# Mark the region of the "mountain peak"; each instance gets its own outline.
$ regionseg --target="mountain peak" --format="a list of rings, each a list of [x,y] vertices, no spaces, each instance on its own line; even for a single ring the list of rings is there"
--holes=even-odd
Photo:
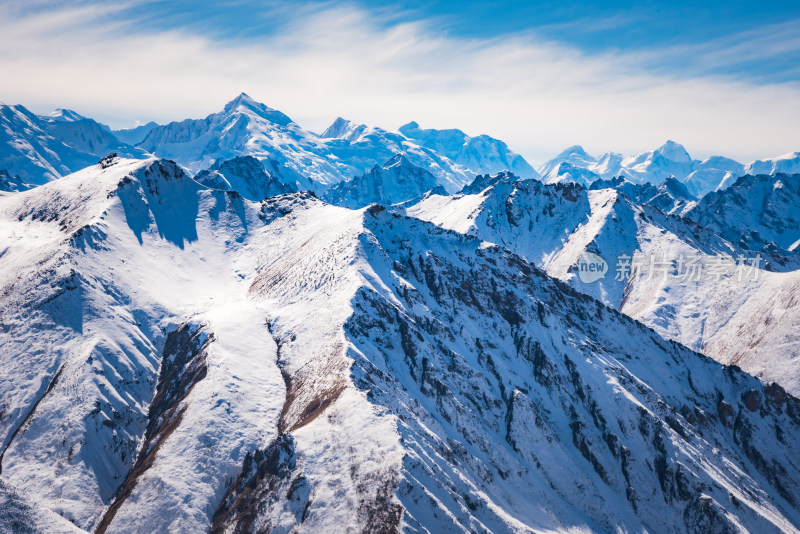
[[[292,122],[290,118],[281,112],[265,105],[257,101],[243,92],[224,106],[224,113],[245,112],[253,113],[256,115],[279,125],[284,126]]]
[[[267,107],[262,104],[256,101],[246,93],[242,92],[232,100],[228,102],[225,106],[225,111],[230,111],[244,106],[250,108]]]
[[[409,131],[419,130],[420,129],[419,125],[416,121],[412,121],[400,127],[398,130],[402,133]]]
[[[589,159],[591,156],[585,151],[581,145],[573,145],[562,151],[555,159],[566,158],[574,155]]]
[[[691,158],[683,145],[671,140],[667,140],[664,144],[659,147],[655,152],[672,161],[690,163],[692,162]]]
[[[344,139],[351,142],[357,140],[363,132],[367,130],[367,126],[362,124],[358,124],[338,116],[337,118],[320,136],[321,138],[328,139]]]
[[[352,123],[348,120],[341,117],[337,117],[333,123],[319,136],[325,138],[337,138],[342,136],[342,134],[346,133]]]
[[[235,98],[230,102],[233,103],[245,103],[243,102],[252,103],[257,103],[254,99],[244,92],[242,92]]]
[[[73,110],[62,108],[57,108],[45,118],[58,122],[74,122],[86,119],[81,115]]]

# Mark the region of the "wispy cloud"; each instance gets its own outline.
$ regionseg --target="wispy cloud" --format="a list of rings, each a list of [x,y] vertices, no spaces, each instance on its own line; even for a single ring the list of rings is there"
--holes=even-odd
[[[793,19],[776,24],[767,25],[701,42],[645,51],[639,54],[638,62],[656,71],[682,72],[684,77],[733,74],[737,74],[752,82],[781,79],[797,82],[797,59],[800,55],[800,19]]]
[[[152,119],[163,121],[202,116],[215,110],[242,90],[287,114],[306,127],[321,130],[338,115],[391,128],[413,119],[430,127],[459,127],[470,133],[487,133],[501,138],[534,161],[539,161],[576,142],[597,153],[607,150],[634,152],[654,147],[668,138],[682,141],[695,156],[721,153],[745,160],[800,149],[800,85],[793,83],[760,85],[721,74],[708,76],[697,67],[687,70],[661,68],[655,55],[619,52],[588,55],[566,45],[542,39],[531,33],[472,40],[438,32],[436,21],[400,22],[389,10],[378,14],[350,4],[306,4],[288,11],[275,6],[254,15],[275,26],[268,34],[240,39],[184,29],[155,29],[139,11],[90,3],[65,5],[56,9],[22,9],[12,1],[0,6],[0,100],[28,105],[38,111],[54,106],[67,106],[119,125]],[[794,46],[788,38],[765,42],[757,32],[741,42],[719,43],[703,50],[704,61],[718,63],[757,53],[761,46],[781,52],[780,47]],[[664,52],[678,58],[677,49]]]

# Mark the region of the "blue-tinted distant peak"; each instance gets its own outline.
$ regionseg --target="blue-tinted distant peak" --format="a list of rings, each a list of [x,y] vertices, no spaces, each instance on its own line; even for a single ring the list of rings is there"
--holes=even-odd
[[[279,111],[269,107],[257,101],[243,92],[224,106],[224,112],[229,113],[252,113],[257,115],[279,125],[284,126],[292,122],[288,116]]]
[[[574,145],[569,147],[560,153],[555,159],[567,159],[571,156],[579,156],[583,158],[591,158],[591,156],[585,151],[581,145]]]
[[[678,162],[691,162],[691,158],[683,145],[672,140],[668,140],[656,150],[657,153],[670,160]]]
[[[85,119],[85,117],[74,111],[69,109],[57,108],[50,115],[44,118],[52,120],[56,122],[75,122],[80,121]]]

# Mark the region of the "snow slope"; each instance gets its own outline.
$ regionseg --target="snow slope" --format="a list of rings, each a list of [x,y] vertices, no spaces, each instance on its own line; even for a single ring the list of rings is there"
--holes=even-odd
[[[658,199],[644,194],[655,187],[616,181],[617,189],[586,190],[575,183],[548,185],[533,180],[497,183],[477,194],[430,197],[405,210],[409,215],[504,246],[542,268],[555,277],[650,326],[668,339],[673,339],[726,363],[735,363],[766,380],[775,380],[791,391],[800,394],[800,349],[795,334],[800,317],[792,305],[799,266],[795,253],[765,250],[713,233],[713,225],[669,215],[652,206],[635,204],[625,193]],[[606,274],[598,280],[583,281],[578,274],[579,262],[586,252],[598,255],[606,262]],[[757,273],[751,273],[746,267],[759,250],[764,258]],[[792,214],[797,209],[782,197],[782,204],[774,206],[774,213]],[[744,213],[732,213],[732,218],[748,226]],[[742,206],[743,211],[751,210],[751,219],[761,208]],[[641,270],[632,272],[631,265],[638,265]],[[746,257],[745,267],[736,267]]]
[[[304,192],[251,203],[234,192],[205,189],[169,161],[106,159],[100,164],[35,190],[0,198],[0,321],[0,403],[0,482],[18,494],[11,513],[33,501],[91,531],[497,532],[594,531],[797,531],[800,526],[800,473],[792,458],[800,432],[800,400],[662,338],[640,324],[553,279],[503,248],[374,207],[357,211],[331,206]],[[572,186],[555,186],[562,196]]]

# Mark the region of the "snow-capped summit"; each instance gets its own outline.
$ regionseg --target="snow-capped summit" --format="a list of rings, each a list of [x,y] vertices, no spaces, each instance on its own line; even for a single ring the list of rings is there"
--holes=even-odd
[[[571,181],[587,184],[594,178],[610,179],[621,175],[631,182],[659,184],[671,177],[683,182],[691,195],[699,198],[712,191],[716,191],[729,187],[738,177],[747,173],[754,174],[796,173],[800,171],[800,153],[787,154],[776,158],[754,162],[747,166],[724,156],[712,156],[702,161],[693,160],[684,146],[670,139],[658,148],[628,158],[610,151],[596,159],[588,154],[578,145],[568,148],[540,168],[545,182],[552,183]]]
[[[654,182],[658,183],[671,176],[680,180],[685,178],[691,173],[693,164],[691,157],[683,146],[673,141],[668,141],[658,148],[624,160],[622,165],[625,169],[624,174],[635,181],[642,182]]]
[[[792,152],[774,158],[754,161],[746,167],[746,173],[751,175],[784,173],[785,174],[795,174],[800,173],[800,152]]]
[[[243,92],[234,99],[227,103],[224,107],[224,112],[229,113],[239,112],[240,113],[253,113],[274,123],[283,126],[287,125],[293,121],[287,116],[281,112],[258,102]]]
[[[691,158],[683,145],[671,140],[667,140],[664,144],[657,148],[655,152],[667,159],[673,162],[686,164],[692,162],[692,158]]]
[[[72,110],[62,108],[58,108],[50,113],[46,118],[50,120],[64,122],[71,122],[83,120],[87,117],[85,117]]]
[[[574,145],[564,150],[555,157],[544,164],[537,170],[544,180],[554,184],[557,180],[555,179],[558,174],[558,169],[562,163],[568,163],[572,167],[581,168],[585,169],[596,163],[596,159],[588,154],[581,145]]]
[[[413,121],[400,127],[399,132],[416,143],[443,155],[465,168],[473,177],[478,174],[492,174],[506,170],[524,178],[537,178],[538,174],[523,157],[511,150],[504,142],[486,135],[480,135],[472,137],[457,129],[448,129],[442,130],[421,128],[417,122]]]
[[[264,161],[271,160],[288,169],[291,174],[305,177],[303,188],[321,192],[328,186],[363,174],[399,152],[405,152],[412,162],[435,175],[440,184],[452,190],[457,190],[471,178],[468,172],[444,156],[411,142],[402,135],[377,128],[353,128],[352,135],[323,137],[305,130],[282,113],[257,102],[243,93],[227,104],[224,109],[203,119],[190,119],[153,128],[139,146],[156,155],[172,159],[194,172],[210,167],[214,161],[249,155]],[[350,122],[342,120],[335,122],[337,133],[344,134]]]
[[[321,135],[322,138],[335,138],[344,139],[351,142],[355,141],[361,137],[367,129],[367,126],[362,124],[356,124],[348,120],[338,117]]]

